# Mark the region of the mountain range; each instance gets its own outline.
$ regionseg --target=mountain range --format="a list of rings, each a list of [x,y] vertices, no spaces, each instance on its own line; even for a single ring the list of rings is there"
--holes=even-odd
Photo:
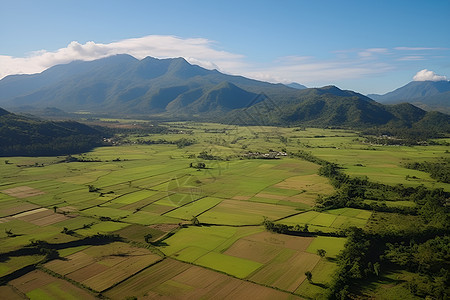
[[[190,64],[182,58],[168,59],[157,59],[150,57],[140,60],[128,55],[118,55],[89,62],[77,61],[64,65],[55,66],[39,74],[7,76],[0,81],[0,105],[7,108],[15,108],[23,106],[46,107],[54,107],[67,111],[88,110],[92,112],[142,114],[169,112],[173,114],[191,114],[215,111],[219,112],[242,107],[254,101],[261,92],[275,99],[281,97],[294,97],[298,90],[283,85],[257,81],[238,76],[225,75],[215,70],[209,70]]]
[[[426,110],[435,110],[450,114],[450,81],[444,80],[442,81],[413,81],[393,91],[382,95],[374,94],[366,95],[370,98],[379,102],[389,104],[408,102]]]
[[[362,127],[381,126],[410,127],[419,126],[422,120],[427,120],[426,124],[437,122],[444,122],[442,130],[447,130],[449,125],[449,115],[428,112],[409,104],[393,105],[383,105],[364,95],[330,86],[319,88],[308,88],[295,83],[289,85],[274,84],[221,73],[216,70],[209,70],[190,64],[182,58],[160,59],[149,57],[140,60],[128,55],[117,55],[93,61],[76,61],[68,64],[54,66],[39,74],[25,75],[12,75],[0,80],[0,106],[17,111],[33,108],[47,111],[49,113],[86,111],[121,116],[134,116],[158,118],[168,120],[198,120],[259,125],[296,125]]]

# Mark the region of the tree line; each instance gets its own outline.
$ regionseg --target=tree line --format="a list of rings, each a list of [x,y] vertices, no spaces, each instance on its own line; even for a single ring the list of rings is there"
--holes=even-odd
[[[422,185],[415,187],[406,187],[400,184],[393,186],[368,181],[368,177],[358,178],[352,178],[342,172],[342,167],[319,158],[306,151],[299,151],[296,156],[320,165],[319,175],[329,178],[330,182],[337,190],[334,195],[318,198],[316,209],[323,210],[344,207],[350,207],[397,214],[411,215],[411,219],[403,217],[403,222],[414,222],[414,226],[409,226],[409,231],[387,229],[387,223],[370,230],[353,227],[340,233],[348,237],[344,249],[337,257],[338,270],[335,274],[325,296],[328,299],[347,299],[368,279],[373,279],[379,276],[385,269],[406,269],[413,273],[412,278],[407,281],[406,286],[412,294],[423,298],[430,296],[436,299],[447,299],[450,295],[450,254],[449,245],[450,219],[449,208],[447,204],[450,194],[442,189],[428,189]],[[297,230],[301,230],[301,226],[295,227],[279,224],[274,224],[266,220],[264,224],[267,230],[285,234],[291,234]],[[410,201],[417,203],[416,207],[389,207],[382,203],[387,200]],[[363,201],[369,199],[375,201],[369,205]]]

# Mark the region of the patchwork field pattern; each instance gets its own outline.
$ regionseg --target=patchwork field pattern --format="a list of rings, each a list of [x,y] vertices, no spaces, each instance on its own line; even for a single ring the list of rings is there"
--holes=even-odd
[[[81,299],[97,299],[94,295],[61,279],[49,275],[41,271],[36,270],[10,282],[11,285],[21,293],[25,294],[30,299]],[[23,299],[19,293],[19,299]],[[4,299],[15,299],[7,297]]]
[[[182,298],[197,299],[226,299],[300,299],[299,297],[246,281],[242,281],[232,277],[203,268],[187,264],[171,259],[167,259],[149,268],[127,280],[121,283],[105,293],[105,295],[114,299],[122,299],[127,296],[132,295],[137,297],[156,298],[163,297],[172,298],[182,294]]]
[[[281,235],[264,231],[259,227],[243,227],[238,229],[234,227],[213,227],[193,227],[182,229],[175,235],[165,240],[166,246],[162,247],[162,251],[171,257],[184,261],[226,273],[239,278],[245,278],[253,282],[291,292],[295,292],[306,278],[304,272],[313,270],[321,259],[317,254],[317,249],[325,249],[328,257],[333,257],[344,248],[345,238],[313,237],[300,237]],[[328,277],[327,282],[332,278]]]
[[[154,254],[145,249],[141,248],[132,247],[124,243],[113,243],[113,244],[102,246],[93,246],[70,255],[66,256],[64,260],[55,260],[44,265],[44,267],[56,273],[81,283],[96,291],[101,292],[119,282],[138,272],[161,259],[160,256]]]
[[[332,195],[336,192],[327,178],[318,175],[319,165],[300,159],[296,153],[301,150],[342,166],[342,171],[352,176],[365,176],[376,182],[409,186],[449,187],[436,181],[423,172],[407,169],[402,166],[404,158],[408,160],[446,157],[445,145],[405,147],[371,146],[357,140],[358,133],[342,130],[280,128],[260,126],[229,126],[218,124],[174,122],[161,125],[170,129],[170,133],[144,134],[130,134],[123,145],[97,148],[90,152],[72,156],[80,160],[68,162],[65,157],[11,157],[0,168],[0,254],[5,258],[0,264],[0,278],[6,278],[28,266],[38,265],[38,269],[10,281],[8,286],[0,286],[0,294],[10,299],[27,297],[33,299],[90,299],[99,293],[114,300],[135,296],[142,298],[187,298],[276,299],[315,298],[322,294],[336,269],[335,258],[344,247],[346,238],[327,236],[339,234],[351,226],[364,228],[373,215],[372,211],[350,208],[343,208],[321,211],[315,207],[317,198]],[[265,219],[297,228],[309,228],[305,236],[284,235],[267,232],[262,224]],[[32,246],[49,245],[57,250],[52,259],[43,265],[45,249],[37,255],[13,256],[19,249],[28,249]],[[289,153],[276,159],[256,159],[251,154],[271,152]],[[415,206],[412,201],[386,201],[387,206]],[[183,138],[195,141],[192,145],[178,147],[175,142]],[[312,271],[315,285],[305,280],[305,271]],[[321,249],[326,251],[325,257],[320,257],[316,252]],[[205,168],[194,167],[200,162],[205,163]],[[417,180],[407,180],[406,175],[415,176]],[[152,143],[161,139],[172,143]]]

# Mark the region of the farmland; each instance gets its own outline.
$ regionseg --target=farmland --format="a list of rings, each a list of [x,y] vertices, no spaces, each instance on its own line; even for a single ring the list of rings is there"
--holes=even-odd
[[[348,231],[354,229],[377,231],[387,227],[383,220],[408,220],[408,224],[416,222],[418,213],[395,217],[389,209],[402,213],[402,209],[415,209],[421,203],[408,198],[382,198],[370,189],[355,205],[326,206],[327,201],[344,194],[332,179],[318,174],[324,165],[302,157],[307,153],[318,159],[339,165],[339,172],[350,178],[360,178],[384,186],[439,188],[450,192],[449,184],[437,181],[425,172],[406,168],[404,162],[450,159],[445,145],[409,146],[368,145],[357,132],[335,129],[229,126],[210,123],[177,122],[162,124],[172,132],[155,134],[129,133],[118,137],[115,146],[99,147],[90,152],[71,156],[49,157],[8,157],[0,166],[0,277],[5,285],[0,287],[10,298],[61,299],[63,294],[70,298],[94,298],[100,295],[113,299],[132,297],[159,297],[230,298],[253,297],[272,299],[314,298],[324,294],[332,284],[334,274],[338,269],[337,259],[346,246]],[[192,140],[188,146],[158,141],[176,142],[182,139]],[[272,159],[260,157],[264,154],[273,155]],[[266,226],[267,222],[274,225],[273,230]],[[392,233],[400,229],[392,225]],[[306,276],[307,271],[312,273],[312,279]]]

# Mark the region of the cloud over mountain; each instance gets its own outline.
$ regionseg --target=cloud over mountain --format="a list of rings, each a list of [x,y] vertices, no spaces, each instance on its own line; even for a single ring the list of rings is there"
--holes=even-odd
[[[92,41],[82,43],[75,41],[70,42],[67,46],[53,51],[45,50],[34,51],[23,57],[16,57],[5,55],[0,55],[0,79],[8,75],[17,74],[28,74],[39,73],[55,65],[68,63],[75,60],[90,61],[118,54],[128,54],[138,59],[142,59],[148,56],[162,59],[182,57],[192,64],[198,65],[210,70],[216,69],[223,73],[244,76],[254,79],[277,83],[284,83],[297,82],[311,86],[319,86],[335,84],[355,89],[355,79],[360,80],[364,78],[375,78],[398,69],[397,65],[426,59],[430,55],[442,54],[445,58],[444,48],[415,47],[375,48],[362,48],[338,50],[315,55],[305,55],[301,53],[272,58],[265,61],[256,61],[240,53],[221,50],[221,45],[212,40],[204,38],[185,38],[169,35],[148,35],[141,37],[125,39],[108,43],[100,43]],[[435,74],[423,74],[419,72],[416,76],[422,80],[445,80],[445,78]]]
[[[151,35],[143,37],[123,40],[106,44],[96,43],[92,41],[82,44],[76,41],[72,41],[67,47],[59,49],[55,51],[48,51],[44,50],[32,52],[28,57],[23,58],[0,55],[0,79],[10,74],[31,73],[38,73],[54,65],[68,63],[75,60],[81,60],[88,61],[118,54],[128,54],[140,59],[150,56],[160,58],[170,58],[183,57],[190,62],[209,69],[219,68],[232,69],[241,65],[242,55],[236,54],[221,50],[216,50],[213,46],[214,42],[210,40],[202,38],[191,38],[185,39],[173,36]]]
[[[416,73],[416,74],[413,78],[414,81],[443,81],[447,80],[446,76],[441,75],[437,75],[435,72],[425,69],[424,69],[420,71]]]

